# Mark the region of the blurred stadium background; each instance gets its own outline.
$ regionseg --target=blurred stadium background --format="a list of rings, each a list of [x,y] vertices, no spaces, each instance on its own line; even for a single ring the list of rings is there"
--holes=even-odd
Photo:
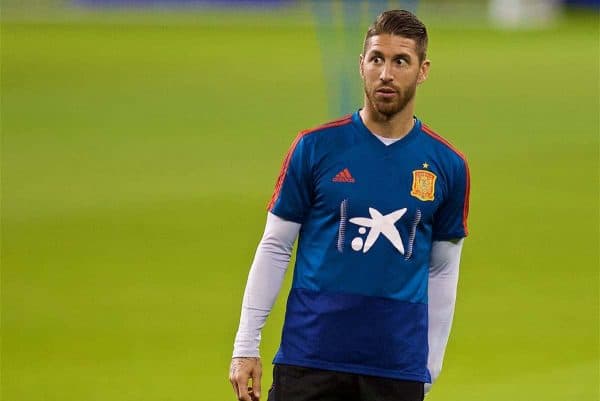
[[[331,2],[265,1],[261,2],[114,0],[1,0],[2,257],[2,400],[10,401],[233,400],[227,373],[247,271],[263,227],[265,211],[283,155],[295,134],[360,103],[356,58],[371,14],[380,4]],[[599,2],[481,1],[429,1],[396,3],[414,8],[430,28],[431,77],[418,94],[418,115],[463,150],[469,158],[472,172],[471,235],[464,249],[458,306],[444,371],[428,401],[593,401],[599,398],[598,142],[599,124]],[[270,385],[270,360],[278,345],[286,287],[263,333],[264,389]]]

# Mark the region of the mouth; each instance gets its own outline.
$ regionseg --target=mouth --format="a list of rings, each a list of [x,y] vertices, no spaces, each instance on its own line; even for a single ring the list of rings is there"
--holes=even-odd
[[[396,90],[390,87],[381,87],[376,90],[376,94],[382,96],[380,97],[389,98],[396,96],[397,92]]]

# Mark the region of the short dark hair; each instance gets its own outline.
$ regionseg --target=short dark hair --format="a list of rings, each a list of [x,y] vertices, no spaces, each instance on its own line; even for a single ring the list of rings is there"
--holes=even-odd
[[[416,48],[420,61],[423,61],[426,57],[428,38],[426,27],[415,15],[405,10],[389,10],[380,14],[367,30],[363,46],[363,56],[366,50],[367,44],[370,37],[383,34],[388,34],[401,36],[405,38],[412,39],[416,42]]]

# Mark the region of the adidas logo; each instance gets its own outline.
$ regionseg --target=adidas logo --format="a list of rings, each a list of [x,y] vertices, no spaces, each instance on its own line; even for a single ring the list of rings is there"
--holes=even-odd
[[[336,175],[332,180],[334,182],[355,183],[356,180],[354,179],[348,169],[349,168],[345,168]]]

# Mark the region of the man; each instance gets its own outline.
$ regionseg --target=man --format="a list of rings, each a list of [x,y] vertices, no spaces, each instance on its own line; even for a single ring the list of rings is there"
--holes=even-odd
[[[355,113],[298,135],[286,156],[269,206],[266,227],[249,274],[231,366],[230,379],[239,400],[259,400],[262,370],[259,355],[260,332],[280,289],[294,242],[299,235],[293,282],[288,301],[280,348],[274,360],[274,384],[269,393],[269,401],[422,401],[429,386],[439,375],[453,315],[462,242],[467,233],[469,178],[467,163],[462,154],[413,115],[416,87],[427,79],[431,62],[426,58],[427,34],[425,26],[410,12],[395,10],[382,13],[368,30],[360,60],[360,73],[364,86],[364,107]]]

